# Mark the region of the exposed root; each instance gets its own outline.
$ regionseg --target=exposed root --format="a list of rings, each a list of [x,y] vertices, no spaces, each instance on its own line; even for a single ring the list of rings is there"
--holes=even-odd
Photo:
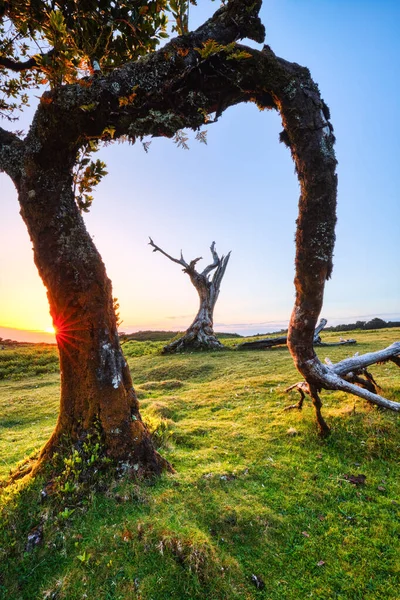
[[[284,408],[284,411],[295,409],[301,410],[303,406],[303,403],[305,399],[306,395],[310,393],[308,384],[305,382],[300,382],[289,387],[284,391],[288,392],[296,388],[300,395],[300,398],[298,402],[294,404],[288,406]]]
[[[330,429],[323,417],[321,412],[322,404],[319,396],[317,387],[313,385],[309,385],[310,393],[315,411],[318,425],[319,429],[319,433],[321,437],[325,437],[330,434]]]
[[[223,344],[216,338],[214,334],[206,334],[203,330],[195,332],[195,331],[189,329],[184,336],[163,347],[162,354],[170,354],[178,352],[198,351],[205,350],[219,350],[224,349]]]

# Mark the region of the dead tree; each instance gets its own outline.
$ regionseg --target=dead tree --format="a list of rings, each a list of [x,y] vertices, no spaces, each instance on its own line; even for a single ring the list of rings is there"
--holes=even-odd
[[[149,245],[153,246],[153,252],[160,252],[172,261],[183,266],[183,272],[188,274],[192,283],[198,292],[200,303],[198,312],[194,320],[183,336],[178,339],[174,340],[163,348],[163,353],[172,353],[193,350],[218,350],[223,348],[223,346],[216,337],[213,330],[213,314],[216,302],[218,298],[221,284],[230,256],[230,252],[225,256],[219,257],[215,249],[215,242],[212,242],[210,249],[213,259],[213,263],[209,265],[200,273],[195,269],[196,263],[203,258],[201,257],[194,259],[188,263],[184,260],[182,253],[179,259],[172,257],[159,247],[150,239]],[[214,271],[211,280],[210,275]]]

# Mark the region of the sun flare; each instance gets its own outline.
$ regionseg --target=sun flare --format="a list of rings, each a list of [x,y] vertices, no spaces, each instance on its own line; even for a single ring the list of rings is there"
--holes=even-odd
[[[52,326],[48,327],[43,330],[47,333],[54,334],[56,334],[56,329]]]

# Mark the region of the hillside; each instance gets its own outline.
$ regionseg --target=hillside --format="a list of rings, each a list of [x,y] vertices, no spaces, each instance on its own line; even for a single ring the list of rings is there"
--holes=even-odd
[[[309,402],[302,412],[282,410],[297,398],[284,393],[284,388],[299,380],[286,347],[260,352],[227,351],[173,356],[159,356],[162,341],[127,341],[124,346],[145,418],[153,432],[160,452],[172,463],[177,473],[163,475],[159,480],[141,481],[119,474],[113,481],[99,480],[101,490],[82,499],[65,484],[48,491],[44,480],[7,487],[7,473],[48,439],[57,417],[59,375],[56,348],[37,346],[6,348],[0,352],[0,475],[3,479],[0,540],[0,598],[18,600],[60,599],[215,600],[297,600],[303,598],[363,600],[398,600],[399,578],[400,483],[398,459],[400,443],[400,416],[337,392],[323,392],[324,414],[333,432],[324,442],[317,437],[313,412]],[[400,338],[400,328],[351,333],[358,341],[357,348],[339,347],[319,349],[319,356],[339,360],[357,351],[362,353],[382,348]],[[400,370],[390,363],[372,367],[373,374],[389,398],[400,400]],[[324,341],[338,340],[340,333],[325,333]],[[231,348],[242,339],[230,338],[223,341]]]

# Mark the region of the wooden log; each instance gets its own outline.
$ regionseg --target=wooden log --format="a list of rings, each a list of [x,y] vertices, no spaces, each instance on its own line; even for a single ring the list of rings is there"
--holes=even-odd
[[[282,336],[274,338],[267,338],[250,342],[245,342],[238,345],[238,349],[251,350],[266,349],[272,347],[280,345],[287,345],[287,336]],[[319,333],[323,330],[327,323],[326,319],[322,318],[319,323],[314,332],[314,345],[322,345]],[[355,343],[355,341],[351,343]]]

